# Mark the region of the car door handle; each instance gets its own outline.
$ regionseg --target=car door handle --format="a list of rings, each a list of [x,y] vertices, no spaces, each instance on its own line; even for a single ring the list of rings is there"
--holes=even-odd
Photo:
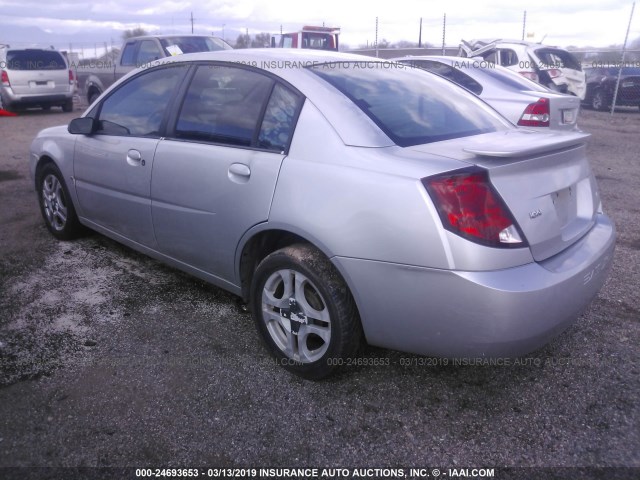
[[[247,165],[239,163],[235,163],[230,165],[228,172],[228,175],[231,180],[239,183],[243,183],[247,182],[251,174],[251,170]]]
[[[134,166],[142,165],[143,167],[145,164],[145,162],[140,152],[134,149],[130,149],[127,153],[127,155],[126,159],[128,164]]]

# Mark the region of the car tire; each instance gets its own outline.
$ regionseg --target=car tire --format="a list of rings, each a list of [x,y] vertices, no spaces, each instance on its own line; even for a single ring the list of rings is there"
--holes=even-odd
[[[46,226],[53,236],[61,240],[70,240],[79,236],[82,231],[82,227],[79,221],[69,193],[59,169],[52,162],[45,165],[39,173],[38,178],[37,189],[40,208]]]
[[[594,110],[600,111],[604,111],[608,110],[608,103],[605,98],[603,91],[599,89],[594,92],[591,101],[591,105]]]
[[[65,112],[72,112],[74,108],[73,100],[69,100],[64,104],[62,106],[62,111]]]
[[[257,329],[269,350],[279,364],[298,376],[311,380],[318,380],[328,376],[356,354],[362,338],[362,330],[355,302],[341,276],[328,258],[313,246],[306,244],[295,244],[273,252],[260,262],[254,274],[251,289],[251,304],[253,316]]]

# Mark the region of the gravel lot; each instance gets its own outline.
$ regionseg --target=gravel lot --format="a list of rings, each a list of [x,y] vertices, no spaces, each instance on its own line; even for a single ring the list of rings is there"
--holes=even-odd
[[[45,230],[28,173],[28,143],[41,128],[66,123],[80,112],[65,114],[55,110],[49,112],[31,111],[14,118],[0,118],[0,446],[0,468],[22,466],[99,467],[363,467],[629,467],[636,469],[609,471],[607,478],[640,478],[640,158],[640,111],[628,109],[614,116],[586,110],[581,113],[580,127],[593,134],[588,150],[607,211],[615,220],[619,235],[613,271],[604,289],[574,326],[542,350],[510,366],[428,366],[429,359],[368,347],[364,358],[388,360],[389,366],[355,366],[326,381],[314,383],[298,379],[270,361],[258,338],[250,317],[237,309],[235,297],[93,233],[73,243],[58,242]],[[14,470],[0,470],[0,477],[16,474]],[[588,469],[581,478],[598,473]]]

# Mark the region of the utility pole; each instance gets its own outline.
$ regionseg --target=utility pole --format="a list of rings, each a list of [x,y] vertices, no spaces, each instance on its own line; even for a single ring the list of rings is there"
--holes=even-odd
[[[193,13],[192,11],[190,16],[191,26],[191,32],[193,35],[194,31],[194,22]]]
[[[375,49],[376,57],[377,59],[379,55],[378,46],[378,17],[376,17],[375,30]]]
[[[446,13],[444,13],[443,20],[443,25],[442,44],[442,54],[444,57],[445,53],[445,49],[446,29]]]
[[[522,41],[524,41],[525,37],[526,23],[526,19],[527,13],[525,9],[523,19],[522,37]]]
[[[610,114],[613,115],[614,113],[617,97],[618,92],[621,79],[622,71],[624,65],[626,53],[627,44],[630,28],[631,26],[635,8],[635,2],[634,0],[632,7],[627,30],[623,46],[622,56],[618,73],[618,77],[617,79],[613,97]]]
[[[422,46],[422,22],[423,20],[421,16],[419,26],[419,38],[418,47],[421,48]]]

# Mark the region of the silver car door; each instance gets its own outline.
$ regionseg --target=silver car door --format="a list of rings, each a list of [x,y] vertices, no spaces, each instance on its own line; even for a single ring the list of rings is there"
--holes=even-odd
[[[150,70],[133,78],[116,89],[95,109],[98,129],[91,136],[80,136],[77,140],[74,157],[74,170],[75,186],[79,203],[79,214],[94,225],[123,236],[128,239],[149,247],[155,246],[151,216],[150,184],[153,161],[167,104],[186,72],[186,67],[173,66]]]
[[[233,66],[200,66],[195,74],[176,119],[173,135],[159,143],[155,157],[151,190],[153,222],[159,251],[179,261],[228,281],[233,281],[235,249],[242,235],[251,227],[267,220],[281,163],[285,155],[302,101],[301,96],[267,76],[249,69]]]

